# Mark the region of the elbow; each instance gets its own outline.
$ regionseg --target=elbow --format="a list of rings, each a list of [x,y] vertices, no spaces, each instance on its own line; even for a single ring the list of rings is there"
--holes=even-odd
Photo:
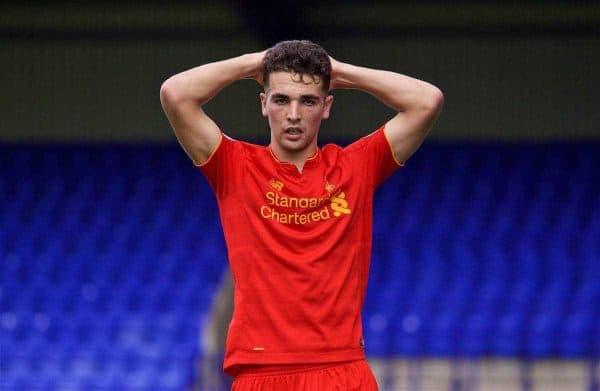
[[[429,89],[425,106],[425,109],[432,117],[437,118],[441,112],[444,104],[444,95],[442,91],[438,88],[432,85]]]
[[[172,78],[170,78],[162,83],[160,90],[160,100],[163,107],[167,107],[175,105],[180,99],[178,92],[174,85]]]

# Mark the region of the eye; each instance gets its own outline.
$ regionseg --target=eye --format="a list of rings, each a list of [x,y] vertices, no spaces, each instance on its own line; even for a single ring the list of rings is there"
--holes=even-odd
[[[309,106],[313,106],[317,103],[315,99],[308,98],[304,98],[303,100],[303,104]]]
[[[283,105],[287,103],[287,98],[283,97],[275,97],[273,100],[275,104],[279,105]]]

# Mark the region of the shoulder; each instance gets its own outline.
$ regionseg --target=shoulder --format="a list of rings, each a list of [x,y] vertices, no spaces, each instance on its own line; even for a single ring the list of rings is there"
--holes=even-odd
[[[229,148],[234,149],[238,151],[242,151],[245,153],[255,153],[261,151],[266,147],[260,145],[236,139],[223,133],[222,141],[220,146],[225,146],[225,148]]]
[[[220,164],[225,164],[228,162],[235,163],[239,163],[244,161],[246,157],[265,147],[247,142],[238,140],[222,132],[218,145],[214,149],[206,161],[200,164],[194,162],[194,165],[198,167],[202,167],[214,165],[216,160]]]
[[[360,138],[343,148],[339,147],[342,153],[346,154],[350,154],[359,153],[364,151],[369,147],[374,145],[381,144],[387,145],[387,143],[384,131],[384,125],[376,130],[367,135]]]
[[[362,137],[352,144],[351,146],[355,148],[361,148],[366,146],[370,144],[374,144],[383,142],[387,144],[385,133],[384,131],[385,125],[381,126],[381,127],[365,136]]]
[[[325,164],[331,165],[335,163],[341,155],[344,148],[336,144],[330,143],[324,145],[321,149],[321,154],[322,152],[323,160],[327,163]]]
[[[338,154],[340,152],[344,149],[342,146],[336,144],[331,143],[324,145],[321,149],[324,155]]]

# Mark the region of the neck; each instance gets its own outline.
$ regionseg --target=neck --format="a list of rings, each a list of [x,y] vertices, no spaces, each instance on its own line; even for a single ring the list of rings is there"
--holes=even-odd
[[[307,160],[312,157],[317,153],[317,149],[316,145],[312,145],[305,150],[293,152],[286,151],[275,144],[271,142],[270,147],[272,152],[277,160],[295,165],[300,173],[302,171],[304,166]]]

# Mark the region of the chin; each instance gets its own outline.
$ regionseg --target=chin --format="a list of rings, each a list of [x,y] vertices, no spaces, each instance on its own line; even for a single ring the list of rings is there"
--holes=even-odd
[[[282,148],[291,152],[298,152],[303,150],[307,148],[307,145],[304,143],[294,143],[284,142],[280,144]]]

